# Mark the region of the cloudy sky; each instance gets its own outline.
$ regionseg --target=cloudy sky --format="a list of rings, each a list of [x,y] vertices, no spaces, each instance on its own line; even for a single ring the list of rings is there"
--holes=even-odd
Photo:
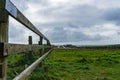
[[[95,45],[114,44],[120,44],[120,0],[11,0],[17,7],[33,24],[50,40],[52,44],[65,44],[84,45]],[[10,23],[9,34],[10,32],[9,42],[15,42],[19,43],[26,42],[27,44],[27,36],[31,35],[34,36],[34,42],[37,42],[39,38],[38,37],[38,36],[34,34],[22,25],[10,17]]]

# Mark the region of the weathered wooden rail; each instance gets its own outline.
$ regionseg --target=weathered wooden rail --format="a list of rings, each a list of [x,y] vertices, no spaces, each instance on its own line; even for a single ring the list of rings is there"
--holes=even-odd
[[[52,49],[50,42],[34,25],[22,14],[10,0],[0,0],[0,80],[6,80],[7,74],[6,72],[7,68],[7,56],[10,56],[8,55],[19,53],[28,51],[39,50],[43,55],[31,65],[26,69],[19,75],[15,78],[12,80],[25,80],[25,79],[38,65],[51,51]],[[28,46],[27,44],[12,44],[8,43],[8,31],[9,15],[11,16],[19,22],[35,33],[40,37],[40,39],[38,43],[39,44],[32,44],[32,38],[33,37],[29,36],[29,42]],[[46,40],[47,44],[45,45],[43,45],[43,39]],[[45,54],[43,54],[44,51],[42,50],[47,50]]]

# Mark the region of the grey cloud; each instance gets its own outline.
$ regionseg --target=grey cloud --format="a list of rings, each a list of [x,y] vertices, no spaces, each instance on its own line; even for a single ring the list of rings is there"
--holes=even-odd
[[[76,31],[73,31],[67,30],[63,28],[59,27],[60,28],[54,28],[50,33],[49,31],[47,35],[52,42],[57,42],[55,43],[60,42],[73,42],[86,41],[97,41],[106,39],[108,37],[102,36],[98,34],[94,36],[87,35],[84,33]]]
[[[120,35],[120,32],[117,32],[118,35]]]
[[[93,37],[85,34],[79,31],[72,32],[68,30],[63,29],[66,28],[70,29],[75,28],[77,29],[81,27],[87,27],[89,28],[94,26],[95,25],[103,24],[108,21],[105,18],[104,20],[105,10],[99,9],[93,6],[87,5],[75,5],[77,6],[73,6],[73,7],[66,10],[62,9],[61,11],[61,9],[59,10],[55,9],[57,11],[50,10],[52,11],[47,13],[47,12],[46,10],[47,15],[47,17],[46,14],[42,14],[44,17],[45,15],[47,19],[48,16],[48,20],[50,16],[50,18],[54,18],[55,20],[52,22],[48,22],[41,24],[38,23],[37,25],[44,26],[44,28],[53,28],[53,30],[51,32],[47,32],[46,34],[52,41],[53,42],[65,42],[70,41],[68,42],[73,41],[84,41],[91,40],[89,41],[102,40],[107,38],[104,36],[102,36],[98,34],[95,34],[97,35]],[[36,13],[38,14],[41,12]],[[47,33],[49,34],[48,36]]]
[[[29,8],[26,6],[26,0],[16,0],[18,1],[14,0],[11,0],[11,2],[15,4],[15,5],[19,10],[23,12]]]
[[[48,0],[34,0],[36,1],[32,0],[25,0],[25,2],[29,4],[29,3],[38,4],[43,6],[47,6],[49,2]]]
[[[111,21],[118,23],[120,20],[120,8],[111,8],[106,11],[104,16],[106,20]]]
[[[94,5],[88,5],[90,4],[84,5],[79,4],[75,5],[65,5],[54,7],[56,6],[50,6],[49,1],[50,0],[20,0],[18,1],[12,0],[23,12],[28,9],[28,4],[29,4],[40,5],[41,9],[35,12],[34,15],[38,15],[44,17],[47,21],[43,23],[44,22],[40,22],[41,18],[38,22],[35,22],[35,25],[38,26],[39,30],[42,32],[43,29],[51,29],[47,31],[46,31],[45,35],[54,43],[64,42],[69,42],[86,41],[97,41],[101,40],[108,39],[108,37],[102,36],[98,34],[95,34],[95,36],[91,36],[86,34],[85,33],[78,30],[74,31],[70,31],[74,28],[75,29],[79,29],[85,27],[89,29],[90,28],[96,25],[100,25],[102,24],[114,22],[118,23],[120,20],[120,9],[118,8],[111,8],[101,9],[97,7]],[[13,26],[15,29],[12,28],[10,31],[11,35],[10,34],[11,39],[15,38],[17,40],[22,40],[22,37],[19,38],[18,39],[16,34],[19,34],[24,35],[24,30],[16,30],[18,29],[14,27],[16,25],[12,24],[11,26]],[[23,3],[22,6],[20,5],[19,4]],[[28,14],[27,14],[27,16],[32,16]],[[38,16],[38,20],[39,18],[39,16]],[[34,5],[30,5],[32,6]],[[68,29],[65,29],[66,28]]]
[[[38,14],[42,14],[41,15],[46,17],[44,18],[46,18],[50,19],[48,18],[55,20],[52,22],[48,22],[44,23],[47,25],[48,23],[50,27],[51,24],[55,26],[57,24],[69,27],[70,27],[72,26],[67,24],[71,24],[71,23],[77,26],[86,27],[92,27],[90,26],[99,24],[104,23],[104,18],[102,17],[104,12],[104,11],[93,6],[87,5],[77,5],[72,7],[71,7],[67,9],[62,8],[54,9],[47,9],[42,11],[38,11],[37,15]],[[41,13],[42,12],[44,13]]]
[[[14,42],[12,41],[19,42],[23,42],[24,41],[24,37],[25,31],[22,29],[16,27],[18,27],[17,23],[16,25],[11,23],[9,26],[9,31],[10,43],[11,41]],[[19,25],[19,27],[20,27],[20,26]]]
[[[56,27],[58,28],[54,28],[51,32],[48,32],[47,37],[48,35],[49,39],[51,39],[52,42],[63,42],[68,41],[67,38],[68,40],[67,36],[68,38],[66,30],[63,30],[65,29],[58,27],[60,28]]]

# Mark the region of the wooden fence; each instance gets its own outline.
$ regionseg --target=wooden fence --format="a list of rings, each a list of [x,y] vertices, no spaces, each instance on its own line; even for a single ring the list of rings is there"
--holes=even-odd
[[[25,80],[25,79],[36,67],[51,51],[52,49],[50,42],[34,25],[22,14],[10,0],[0,0],[0,80],[6,80],[7,75],[6,71],[7,69],[7,56],[9,56],[9,55],[18,53],[28,51],[36,50],[40,50],[41,53],[45,51],[42,50],[46,50],[48,51],[44,54],[37,60],[31,65],[21,73],[19,73],[21,74],[17,76],[12,80]],[[32,38],[33,37],[29,36],[29,43],[28,45],[24,44],[25,45],[21,44],[12,44],[8,43],[8,27],[9,19],[9,15],[11,16],[22,24],[29,29],[35,33],[40,37],[40,41],[39,39],[38,45],[34,44],[32,44]],[[43,45],[43,39],[46,40],[47,44],[45,45]]]

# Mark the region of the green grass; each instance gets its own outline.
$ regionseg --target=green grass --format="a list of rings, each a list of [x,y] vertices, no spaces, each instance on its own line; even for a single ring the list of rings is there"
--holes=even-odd
[[[7,73],[7,80],[12,80],[14,78],[20,73],[27,67],[35,61],[39,56],[38,57],[39,53],[38,55],[34,54],[35,55],[28,53],[30,52],[25,52],[27,53],[21,53],[15,54],[8,56],[8,60]]]
[[[30,76],[29,80],[120,80],[120,50],[116,49],[111,50],[99,49],[100,50],[94,49],[56,49],[42,62],[43,66],[41,67],[37,67],[37,68]]]

